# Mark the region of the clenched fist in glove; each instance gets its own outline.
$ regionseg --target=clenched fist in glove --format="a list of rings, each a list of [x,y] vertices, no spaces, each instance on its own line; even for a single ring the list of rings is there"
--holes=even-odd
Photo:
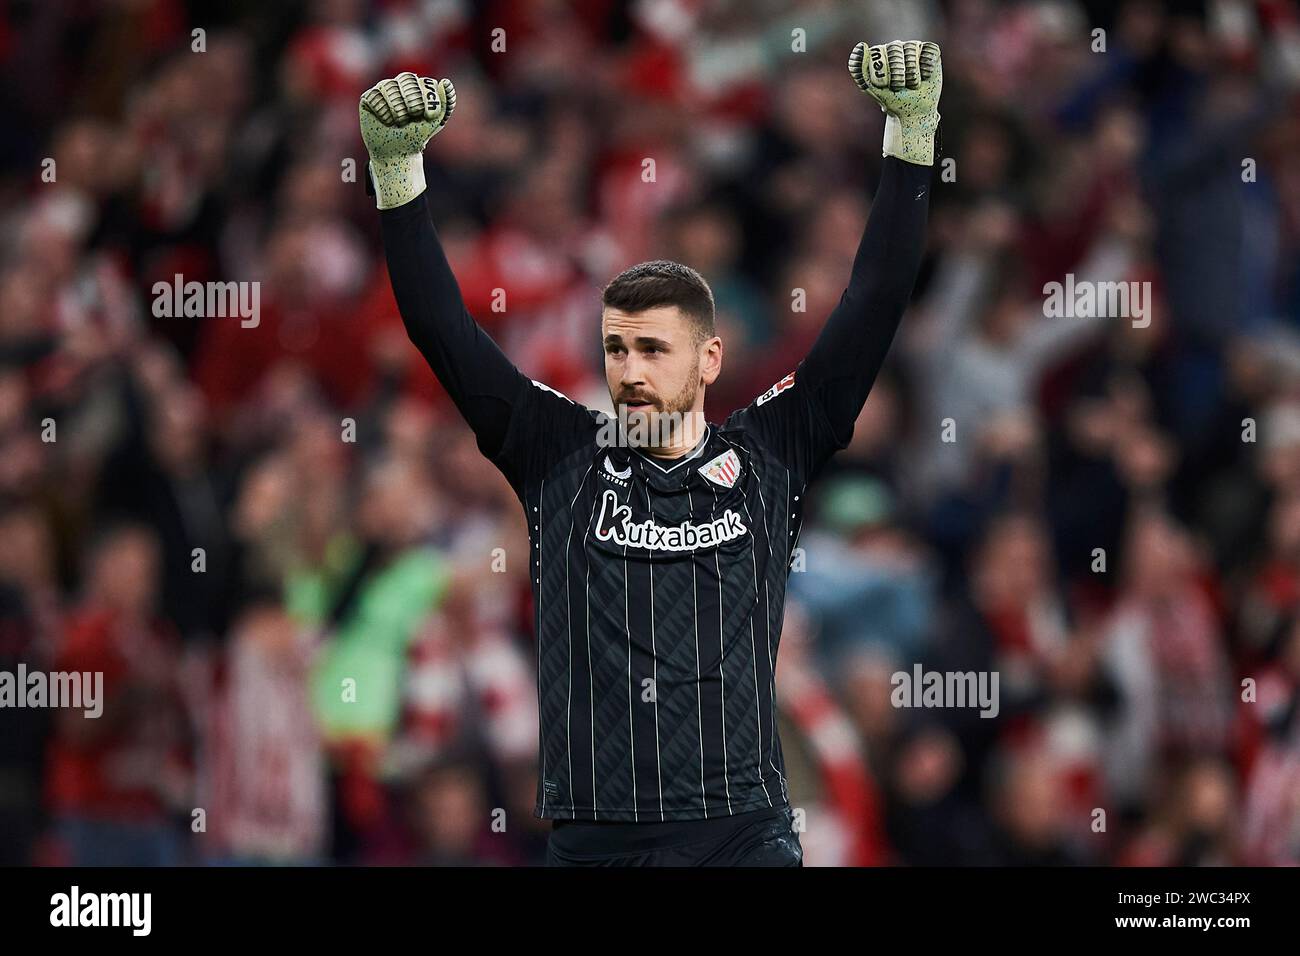
[[[942,71],[939,46],[933,42],[895,41],[886,44],[871,46],[858,42],[850,56],[848,64],[850,73],[860,89],[873,97],[887,115],[884,135],[883,154],[921,165],[933,165],[935,134],[940,118],[937,108],[942,86]]]
[[[370,171],[379,209],[390,209],[410,201],[426,189],[422,153],[429,140],[445,126],[455,107],[456,95],[451,80],[437,80],[405,72],[393,78],[383,80],[362,94],[359,105],[361,133],[370,156]]]

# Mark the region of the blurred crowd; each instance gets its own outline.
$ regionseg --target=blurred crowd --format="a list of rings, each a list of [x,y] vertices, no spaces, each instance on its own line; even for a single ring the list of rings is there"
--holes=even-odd
[[[539,863],[549,826],[533,817],[537,733],[527,538],[516,502],[407,340],[389,288],[356,120],[359,92],[401,69],[455,80],[459,108],[426,156],[434,217],[471,311],[527,374],[595,407],[608,408],[597,333],[599,289],[619,269],[649,258],[676,258],[702,271],[715,292],[727,363],[706,410],[718,422],[794,368],[842,291],[879,175],[882,116],[850,82],[844,63],[856,40],[937,39],[944,52],[943,122],[926,258],[910,310],[852,440],[823,475],[793,569],[776,687],[788,777],[809,864],[1300,864],[1300,163],[1300,21],[1291,2],[762,0],[304,0],[292,3],[92,0],[6,4],[0,16],[5,131],[0,159],[0,667],[103,672],[106,701],[98,721],[73,710],[0,710],[0,863]],[[924,669],[999,673],[1000,714],[893,707],[891,675]],[[260,319],[156,317],[153,286],[174,278],[261,282]],[[1149,320],[1046,316],[1043,285],[1065,279],[1150,283]]]

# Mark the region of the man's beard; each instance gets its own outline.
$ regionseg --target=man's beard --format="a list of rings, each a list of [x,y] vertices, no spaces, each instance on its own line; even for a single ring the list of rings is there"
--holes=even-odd
[[[668,446],[680,440],[685,425],[696,402],[699,390],[699,364],[698,359],[694,364],[684,385],[675,396],[667,400],[642,393],[624,394],[615,404],[619,420],[631,446],[652,448]],[[650,409],[628,410],[625,403],[632,400],[650,401]]]
[[[698,361],[694,364],[686,382],[676,396],[663,407],[661,411],[683,415],[689,412],[695,404],[699,388],[699,365]]]

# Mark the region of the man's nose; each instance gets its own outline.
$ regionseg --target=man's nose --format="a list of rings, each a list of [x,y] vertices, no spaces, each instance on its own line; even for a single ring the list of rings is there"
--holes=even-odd
[[[625,387],[641,386],[645,384],[645,380],[643,372],[638,361],[629,357],[623,364],[621,376],[621,384]]]

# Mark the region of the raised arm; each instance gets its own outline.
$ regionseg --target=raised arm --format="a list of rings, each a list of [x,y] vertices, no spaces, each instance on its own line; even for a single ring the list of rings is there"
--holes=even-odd
[[[824,412],[838,445],[848,444],[854,424],[888,352],[912,291],[923,253],[942,74],[940,51],[934,42],[906,41],[868,47],[860,42],[849,57],[849,72],[860,89],[872,96],[886,114],[882,173],[846,289],[800,370]]]
[[[371,158],[369,175],[380,213],[387,265],[398,308],[411,341],[417,347],[477,437],[481,451],[495,460],[506,438],[512,410],[528,382],[468,312],[436,232],[427,206],[422,151],[429,140],[445,126],[457,102],[452,82],[405,73],[380,83],[363,93],[359,106],[362,135]]]
[[[360,102],[360,126],[370,156],[369,179],[380,211],[385,252],[394,293],[407,332],[476,435],[479,448],[503,472],[522,501],[530,479],[545,474],[554,462],[588,438],[596,425],[594,413],[521,373],[469,314],[433,226],[424,193],[426,188],[422,152],[429,139],[444,127],[455,106],[456,96],[451,82],[403,73],[366,91]]]
[[[936,44],[907,41],[869,47],[858,43],[849,60],[849,70],[859,88],[873,97],[887,114],[881,177],[845,291],[806,358],[793,373],[739,414],[805,482],[834,451],[848,445],[856,420],[888,352],[915,283],[923,251],[942,75],[939,50]]]

